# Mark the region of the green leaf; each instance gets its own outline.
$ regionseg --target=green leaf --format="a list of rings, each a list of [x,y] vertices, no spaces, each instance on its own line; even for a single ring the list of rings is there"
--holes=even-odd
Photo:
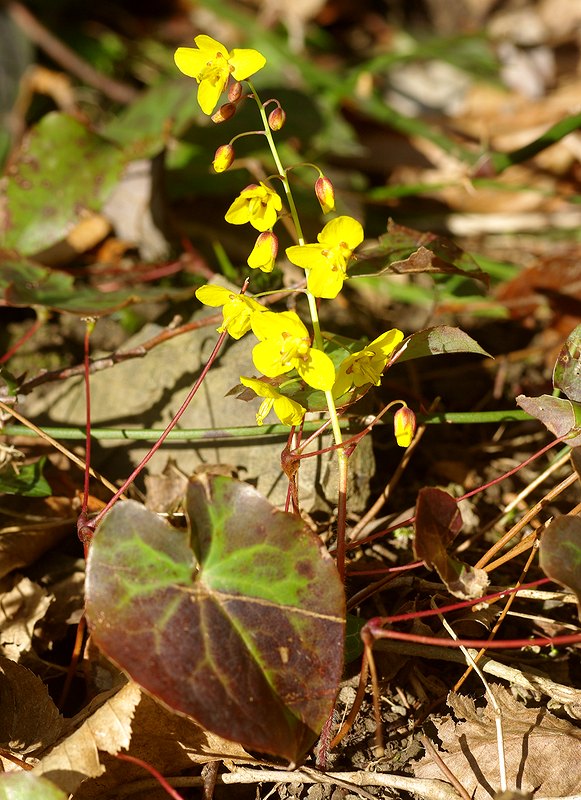
[[[99,210],[120,178],[125,162],[125,157],[122,151],[91,131],[74,118],[57,112],[53,112],[43,117],[26,139],[2,181],[4,198],[0,213],[0,247],[16,249],[27,256],[42,251],[64,239],[74,225],[89,211]]]
[[[194,119],[202,119],[203,115],[195,101],[195,82],[181,78],[173,80],[165,80],[142,94],[121,113],[114,118],[108,125],[101,130],[102,135],[113,140],[123,147],[127,157],[134,158],[149,158],[160,152],[166,145],[169,139],[180,135],[184,128]]]
[[[11,772],[0,774],[0,800],[67,800],[68,794],[62,791],[48,780],[25,771],[19,772]]]
[[[540,565],[547,576],[568,588],[576,595],[579,608],[579,615],[581,620],[581,517],[574,515],[563,515],[553,520],[547,527],[541,536],[539,555]]]
[[[440,326],[416,332],[407,338],[398,349],[401,353],[397,358],[397,363],[431,355],[437,355],[451,353],[473,353],[491,357],[479,344],[461,329],[448,326]]]
[[[553,381],[554,386],[564,392],[571,401],[581,402],[581,323],[571,333],[568,337],[559,354],[554,368]]]
[[[34,261],[0,250],[0,291],[6,304],[12,306],[45,306],[52,309],[81,315],[100,316],[139,302],[154,302],[169,298],[177,301],[186,300],[193,296],[196,287],[177,289],[144,286],[127,288],[111,292],[102,292],[97,287],[79,286],[68,273],[42,266]]]
[[[543,395],[536,397],[528,397],[520,394],[516,399],[517,404],[526,412],[539,420],[558,438],[567,437],[564,442],[571,447],[577,447],[581,445],[581,404],[563,398],[559,398],[548,395]]]
[[[0,493],[9,494],[20,495],[28,497],[46,497],[52,495],[52,491],[49,484],[42,474],[46,461],[46,457],[44,456],[34,463],[19,465],[17,469],[10,465],[0,471]]]
[[[249,485],[220,476],[208,476],[190,481],[185,509],[191,524],[190,534],[173,529],[134,501],[115,505],[95,535],[88,562],[86,611],[94,639],[104,652],[145,689],[173,709],[194,718],[203,727],[251,749],[299,761],[313,743],[332,708],[343,664],[344,614],[343,590],[334,564],[317,539],[297,517],[278,511]]]

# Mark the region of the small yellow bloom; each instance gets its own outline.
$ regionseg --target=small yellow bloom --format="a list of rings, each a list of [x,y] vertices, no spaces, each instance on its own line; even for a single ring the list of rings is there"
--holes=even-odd
[[[394,416],[394,431],[396,439],[398,445],[407,448],[410,444],[416,431],[416,418],[414,413],[411,409],[404,405],[398,409]]]
[[[216,330],[221,333],[226,331],[235,339],[240,339],[251,327],[251,319],[254,314],[264,312],[264,306],[248,296],[236,293],[224,287],[206,284],[195,291],[196,296],[203,304],[213,307],[223,306],[223,324]]]
[[[253,378],[247,378],[240,376],[241,383],[254,391],[257,396],[265,398],[258,409],[256,416],[257,425],[262,425],[267,415],[273,410],[283,424],[290,426],[294,426],[300,424],[305,414],[305,408],[295,401],[283,395],[272,386],[264,381]]]
[[[257,268],[268,274],[273,271],[278,250],[278,240],[275,234],[270,231],[266,231],[259,234],[255,243],[254,247],[247,260],[248,265],[255,270]]]
[[[278,213],[282,208],[282,200],[276,192],[261,181],[259,185],[251,184],[242,190],[238,198],[232,203],[225,216],[226,221],[235,225],[244,224],[248,222],[257,230],[262,232],[271,229],[277,221]]]
[[[363,228],[358,221],[348,216],[340,216],[328,223],[318,235],[319,244],[311,244],[292,246],[286,249],[286,254],[291,262],[307,271],[307,288],[316,297],[333,299],[340,292],[344,281],[347,277],[347,269],[353,251],[364,239]]]
[[[325,391],[330,390],[335,380],[335,368],[330,358],[322,351],[311,347],[311,341],[308,330],[294,311],[278,312],[266,311],[252,316],[251,322],[252,330],[260,341],[253,349],[252,357],[256,368],[267,377],[275,377],[296,369],[301,378],[311,387]]]
[[[393,329],[376,338],[363,349],[345,358],[338,368],[335,382],[333,388],[333,395],[338,398],[353,388],[358,388],[368,384],[379,385],[383,371],[391,354],[404,337],[403,333],[397,329]]]
[[[194,40],[197,48],[181,47],[176,50],[174,57],[175,63],[180,71],[198,82],[198,102],[204,114],[211,115],[228,83],[231,74],[236,81],[245,80],[265,66],[266,60],[262,54],[252,49],[234,49],[230,52],[219,42],[207,35],[198,35]]]

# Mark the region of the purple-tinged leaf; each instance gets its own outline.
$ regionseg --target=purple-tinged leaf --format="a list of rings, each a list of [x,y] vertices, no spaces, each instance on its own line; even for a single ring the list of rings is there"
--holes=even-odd
[[[172,709],[192,717],[208,730],[249,748],[298,762],[314,742],[332,708],[342,670],[344,633],[344,602],[342,585],[332,560],[300,519],[279,511],[250,486],[223,476],[202,476],[189,482],[186,507],[192,533],[177,531],[135,502],[116,504],[97,531],[88,560],[86,609],[93,637],[103,651],[145,689]]]
[[[419,491],[416,508],[413,547],[415,557],[424,561],[428,568],[435,569],[447,588],[453,595],[462,599],[470,599],[482,596],[489,582],[485,570],[476,569],[453,558],[448,554],[447,549],[462,528],[462,518],[455,499],[442,489],[427,487]]]
[[[574,515],[564,515],[554,519],[547,527],[541,537],[539,552],[540,566],[548,577],[566,587],[576,595],[581,619],[581,517]]]
[[[538,397],[529,397],[520,394],[516,399],[517,404],[526,412],[539,420],[558,438],[567,437],[564,442],[571,447],[577,447],[581,445],[581,404],[562,398],[557,398],[550,395],[542,395]]]
[[[408,337],[396,350],[402,354],[397,356],[397,362],[406,361],[426,356],[453,353],[473,353],[491,357],[474,339],[460,329],[448,326],[439,326],[419,331]]]

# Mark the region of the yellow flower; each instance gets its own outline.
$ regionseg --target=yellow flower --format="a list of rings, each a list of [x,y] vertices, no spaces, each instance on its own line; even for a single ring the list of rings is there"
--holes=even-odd
[[[270,231],[266,231],[259,234],[255,243],[254,247],[247,260],[248,265],[255,270],[257,268],[268,274],[273,270],[278,250],[278,240],[275,234]]]
[[[329,357],[320,350],[311,347],[311,340],[307,329],[294,311],[278,312],[266,311],[260,314],[253,315],[251,321],[252,330],[260,341],[253,349],[252,357],[256,368],[267,377],[275,377],[296,369],[301,378],[311,387],[325,391],[330,390],[334,382],[335,372],[333,363]]]
[[[328,223],[318,235],[319,244],[310,244],[287,247],[286,254],[291,262],[307,271],[307,288],[315,297],[334,298],[341,290],[343,283],[347,278],[347,269],[353,251],[364,239],[363,228],[358,221],[348,216],[340,216]]]
[[[248,296],[236,293],[224,287],[211,285],[205,285],[196,290],[196,296],[203,304],[213,307],[223,306],[223,324],[216,330],[220,333],[226,331],[235,339],[240,339],[251,327],[252,314],[264,312],[264,306]]]
[[[300,424],[305,414],[305,408],[295,401],[283,395],[272,386],[264,381],[253,378],[246,378],[241,376],[240,380],[243,385],[248,387],[254,391],[257,396],[265,398],[258,409],[256,416],[257,425],[262,425],[267,415],[273,410],[283,424],[290,426],[294,426]]]
[[[259,185],[251,184],[242,190],[238,198],[232,203],[225,216],[226,221],[235,225],[244,224],[248,222],[257,230],[262,232],[272,228],[277,221],[278,213],[282,208],[282,200],[276,192],[261,181]]]
[[[228,83],[231,74],[236,81],[245,80],[265,66],[266,60],[262,54],[252,49],[234,49],[230,52],[220,43],[208,35],[198,35],[194,40],[197,48],[181,47],[176,50],[174,57],[175,63],[180,71],[198,82],[198,102],[204,114],[211,115]]]
[[[416,418],[414,412],[405,405],[398,409],[394,416],[394,431],[397,443],[401,447],[408,447],[412,441],[416,428]]]
[[[333,388],[334,397],[340,397],[353,388],[358,388],[368,384],[379,385],[383,371],[392,352],[404,337],[403,333],[397,329],[393,329],[376,338],[363,349],[345,358],[338,368],[335,382]]]

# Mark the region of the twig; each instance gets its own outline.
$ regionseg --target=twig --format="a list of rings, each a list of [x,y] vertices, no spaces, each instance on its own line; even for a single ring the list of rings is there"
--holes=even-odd
[[[326,784],[347,787],[353,792],[367,798],[367,792],[363,795],[359,787],[380,787],[413,793],[426,800],[458,800],[458,794],[450,785],[443,781],[432,779],[423,779],[364,770],[357,772],[345,772],[319,773],[315,771],[301,769],[292,771],[236,767],[233,772],[219,775],[216,783],[225,785],[244,784],[283,783]],[[152,786],[152,781],[137,781],[129,786],[124,787],[118,791],[119,797],[126,797],[144,791]],[[183,778],[168,778],[168,783],[175,787],[203,786],[203,777],[185,777]]]
[[[27,37],[42,49],[56,62],[69,72],[73,74],[81,80],[97,89],[114,101],[123,104],[131,103],[140,93],[129,85],[103,75],[82,59],[71,49],[61,41],[36,19],[26,7],[16,0],[12,0],[7,7],[8,13],[16,25],[25,33]]]
[[[471,800],[470,796],[454,774],[446,764],[428,737],[424,734],[420,734],[419,737],[426,751],[449,781],[454,787],[463,800]]]
[[[8,413],[28,428],[35,432],[41,438],[46,441],[65,456],[73,463],[81,469],[84,470],[86,466],[85,462],[50,436],[40,428],[6,404],[0,400],[0,409]],[[115,494],[118,492],[117,488],[103,476],[92,468],[88,468],[91,476],[98,480]]]

